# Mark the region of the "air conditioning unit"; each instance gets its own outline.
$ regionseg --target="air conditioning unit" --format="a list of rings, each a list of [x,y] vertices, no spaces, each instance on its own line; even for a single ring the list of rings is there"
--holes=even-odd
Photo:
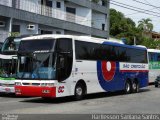
[[[27,26],[27,30],[35,30],[35,25],[33,24],[28,24]]]
[[[0,21],[0,27],[5,27],[5,23],[6,24],[4,21]]]

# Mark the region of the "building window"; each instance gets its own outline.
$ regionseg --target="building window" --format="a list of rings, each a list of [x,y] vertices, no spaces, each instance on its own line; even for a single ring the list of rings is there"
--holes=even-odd
[[[105,30],[105,24],[102,24],[102,30]]]
[[[52,34],[53,32],[52,31],[42,30],[41,29],[41,34]]]
[[[57,8],[61,8],[61,2],[57,2]]]
[[[61,32],[60,31],[56,31],[56,34],[61,34]]]
[[[20,25],[12,25],[12,32],[19,32],[20,34]]]
[[[104,0],[102,0],[102,6],[106,6],[106,1]]]

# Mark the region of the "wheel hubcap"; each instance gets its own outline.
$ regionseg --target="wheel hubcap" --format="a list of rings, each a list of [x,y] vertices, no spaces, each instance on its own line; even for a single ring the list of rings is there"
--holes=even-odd
[[[82,88],[81,87],[77,87],[76,91],[77,95],[82,95]]]
[[[130,86],[127,82],[126,89],[128,93],[130,90]]]
[[[136,90],[137,88],[137,87],[136,83],[133,83],[133,89]]]

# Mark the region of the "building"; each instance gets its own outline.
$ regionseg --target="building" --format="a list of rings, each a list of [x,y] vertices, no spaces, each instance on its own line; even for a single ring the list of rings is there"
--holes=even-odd
[[[160,33],[152,31],[153,32],[145,32],[143,33],[145,37],[151,38],[155,40],[160,40]]]
[[[107,38],[109,35],[109,1],[104,3],[103,0],[99,0],[99,2],[92,2],[92,0],[0,0],[0,41],[4,41],[4,40],[9,34],[18,33],[21,35],[24,34],[64,34],[83,35],[94,36],[98,37]]]

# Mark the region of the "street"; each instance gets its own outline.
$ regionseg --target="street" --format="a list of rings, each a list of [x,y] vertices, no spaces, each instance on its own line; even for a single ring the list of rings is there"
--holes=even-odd
[[[101,93],[89,95],[87,95],[85,99],[80,101],[74,101],[72,97],[60,98],[50,100],[46,100],[39,98],[19,97],[17,98],[16,96],[12,95],[1,95],[0,100],[0,113],[3,114],[55,114],[111,114],[143,114],[147,113],[151,114],[155,114],[160,112],[160,89],[156,88],[152,85],[147,88],[142,89],[141,88],[140,93],[130,94],[126,95],[121,92],[107,93]]]

